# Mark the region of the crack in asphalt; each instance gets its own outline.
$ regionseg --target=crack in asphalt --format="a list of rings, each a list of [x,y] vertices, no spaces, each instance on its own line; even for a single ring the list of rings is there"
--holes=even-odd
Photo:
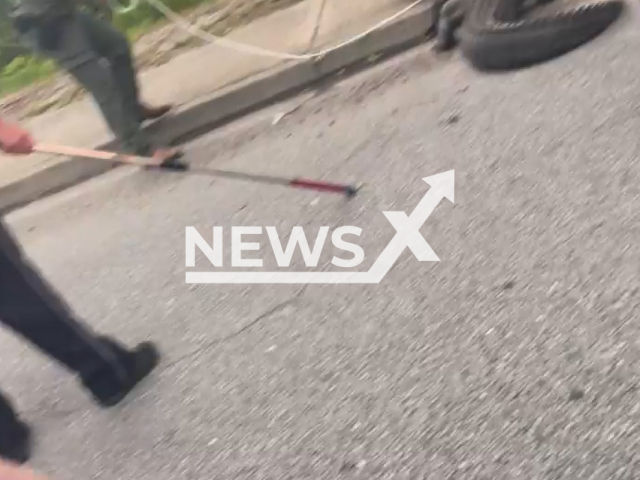
[[[304,285],[293,294],[270,309],[262,313],[234,332],[223,337],[213,339],[201,345],[194,350],[175,359],[169,362],[165,366],[166,370],[171,368],[182,362],[200,354],[217,345],[223,344],[240,336],[254,327],[266,319],[272,316],[290,305],[295,303],[302,295],[308,286]]]

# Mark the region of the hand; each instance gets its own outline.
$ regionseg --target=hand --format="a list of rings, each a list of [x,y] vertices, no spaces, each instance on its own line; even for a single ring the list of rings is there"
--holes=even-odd
[[[0,480],[49,480],[45,477],[35,473],[29,469],[23,466],[17,465],[13,463],[0,460]]]
[[[7,123],[0,121],[0,149],[4,152],[10,154],[22,155],[29,154],[33,152],[34,143],[29,133],[29,132],[14,124]]]

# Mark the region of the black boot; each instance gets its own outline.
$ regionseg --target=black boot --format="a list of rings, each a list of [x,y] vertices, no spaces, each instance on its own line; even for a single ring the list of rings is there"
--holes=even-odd
[[[31,436],[29,426],[18,420],[15,424],[0,433],[0,458],[11,461],[18,464],[26,463],[31,458]]]
[[[82,380],[85,386],[99,405],[106,408],[117,405],[145,378],[152,372],[159,362],[160,355],[153,343],[145,342],[141,343],[132,350],[128,350],[112,339],[105,337],[99,337],[100,341],[112,351],[121,362],[126,372],[126,379],[117,378],[112,375]]]
[[[31,455],[31,433],[29,428],[15,413],[11,404],[1,393],[0,395],[0,458],[14,462],[18,464],[22,464],[28,461]]]

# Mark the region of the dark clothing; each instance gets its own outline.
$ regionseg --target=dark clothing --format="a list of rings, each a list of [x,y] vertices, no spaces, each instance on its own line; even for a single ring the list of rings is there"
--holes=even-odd
[[[89,91],[100,110],[110,129],[128,153],[143,155],[153,154],[150,140],[142,129],[143,114],[140,102],[135,70],[128,40],[123,34],[106,22],[84,11],[76,10],[69,14],[52,19],[23,20],[21,25],[16,26],[21,42],[36,54],[55,61],[58,66],[67,72]]]
[[[96,335],[74,318],[70,309],[38,274],[30,264],[0,219],[0,323],[7,327],[30,342],[41,351],[78,376],[78,380],[96,396],[106,397],[122,390],[124,385],[130,382],[130,374],[127,370],[127,359],[132,355],[111,340]],[[0,394],[0,437],[11,429],[5,423],[16,417],[7,400]]]

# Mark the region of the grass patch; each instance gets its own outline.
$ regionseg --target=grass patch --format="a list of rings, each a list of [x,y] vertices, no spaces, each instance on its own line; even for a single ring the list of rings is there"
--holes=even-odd
[[[57,71],[55,63],[49,60],[44,60],[29,56],[20,56],[15,59],[0,71],[0,96],[2,96],[16,92],[27,86],[45,81],[51,78]]]

